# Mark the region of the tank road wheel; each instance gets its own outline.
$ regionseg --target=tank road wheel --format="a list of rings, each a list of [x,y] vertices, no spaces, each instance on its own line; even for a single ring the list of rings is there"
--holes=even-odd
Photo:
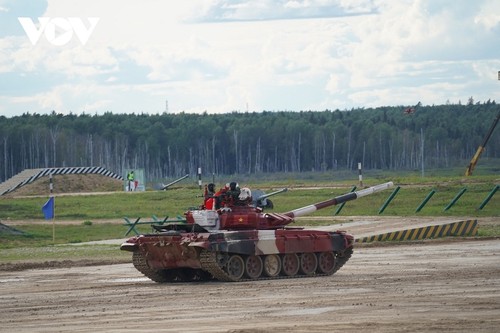
[[[282,272],[287,276],[292,276],[296,275],[300,267],[300,261],[298,256],[294,253],[284,254],[282,261]]]
[[[323,252],[318,254],[318,270],[317,268],[318,273],[330,275],[333,274],[335,266],[335,256],[333,252]]]
[[[301,255],[300,262],[300,272],[306,275],[310,275],[314,274],[317,269],[318,265],[318,260],[315,254],[310,252],[308,253],[304,253]]]
[[[281,260],[279,256],[275,254],[271,254],[266,256],[265,255],[263,269],[265,275],[269,277],[273,277],[277,276],[280,272],[281,268]]]
[[[238,281],[243,275],[245,271],[245,265],[244,261],[241,256],[237,255],[231,255],[227,263],[226,270],[227,273],[229,278],[233,281]]]
[[[260,277],[262,273],[263,269],[263,264],[262,260],[259,256],[253,255],[246,257],[245,266],[245,272],[248,277],[252,279],[256,279]]]

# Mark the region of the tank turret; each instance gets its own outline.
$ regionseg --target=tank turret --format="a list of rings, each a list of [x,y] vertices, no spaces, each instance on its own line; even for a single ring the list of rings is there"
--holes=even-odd
[[[235,202],[228,204],[216,212],[208,210],[189,211],[185,213],[188,224],[197,224],[209,230],[215,230],[219,229],[226,230],[240,230],[249,229],[268,230],[281,228],[293,222],[294,218],[310,214],[318,210],[339,204],[387,189],[393,186],[393,182],[389,182],[339,196],[329,200],[303,207],[284,213],[264,213],[262,209],[248,204]]]
[[[331,275],[343,266],[352,255],[354,238],[343,231],[330,232],[293,227],[286,227],[298,217],[310,214],[316,211],[387,189],[393,186],[393,182],[388,182],[283,213],[264,213],[262,209],[251,204],[251,193],[249,189],[242,189],[238,192],[228,190],[230,197],[219,198],[224,204],[219,208],[192,210],[185,213],[187,223],[179,223],[154,226],[156,232],[131,238],[121,245],[121,250],[133,252],[132,259],[135,268],[154,281],[158,282],[195,281],[217,279],[223,281],[235,281],[274,278],[281,276],[295,277]]]

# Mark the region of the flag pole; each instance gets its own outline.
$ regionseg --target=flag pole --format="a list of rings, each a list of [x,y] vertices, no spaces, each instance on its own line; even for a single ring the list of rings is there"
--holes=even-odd
[[[53,202],[53,206],[52,222],[52,226],[53,242],[55,245],[55,202]],[[54,175],[50,174],[49,179],[49,186],[50,194],[49,198],[52,198],[53,196],[53,176]]]

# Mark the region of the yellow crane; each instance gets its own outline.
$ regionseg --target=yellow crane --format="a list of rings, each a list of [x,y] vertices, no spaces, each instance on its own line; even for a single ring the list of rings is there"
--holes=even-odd
[[[469,165],[466,170],[465,175],[466,176],[471,176],[474,169],[478,161],[480,156],[485,149],[485,147],[493,132],[500,118],[500,110],[493,122],[484,139],[482,143],[478,148],[476,152],[470,162]],[[500,78],[500,71],[499,73],[499,80]]]

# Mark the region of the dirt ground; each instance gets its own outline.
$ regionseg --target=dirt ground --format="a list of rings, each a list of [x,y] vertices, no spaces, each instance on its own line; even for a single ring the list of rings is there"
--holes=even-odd
[[[449,242],[433,242],[375,247],[358,247],[350,261],[331,277],[272,280],[253,282],[227,283],[217,282],[157,284],[145,278],[130,264],[28,270],[13,272],[0,271],[0,332],[160,332],[338,332],[347,330],[353,332],[497,332],[500,325],[500,239],[488,240],[465,240]]]
[[[329,277],[270,280],[251,282],[227,283],[218,282],[157,284],[149,280],[136,270],[131,263],[94,266],[67,266],[16,271],[0,270],[0,332],[230,332],[235,333],[254,332],[392,332],[498,332],[500,325],[500,239],[481,240],[459,239],[451,242],[445,241],[379,246],[356,246],[351,260],[335,274]],[[342,224],[331,227],[345,230],[357,236],[393,228],[402,228],[420,223],[431,223],[432,219],[361,217],[355,220],[351,217]],[[35,195],[37,190],[27,187],[15,195]],[[498,218],[481,218],[480,224],[499,224]],[[32,221],[9,221],[9,225],[21,225]],[[48,188],[42,182],[39,190]],[[65,221],[69,224],[82,221]]]

